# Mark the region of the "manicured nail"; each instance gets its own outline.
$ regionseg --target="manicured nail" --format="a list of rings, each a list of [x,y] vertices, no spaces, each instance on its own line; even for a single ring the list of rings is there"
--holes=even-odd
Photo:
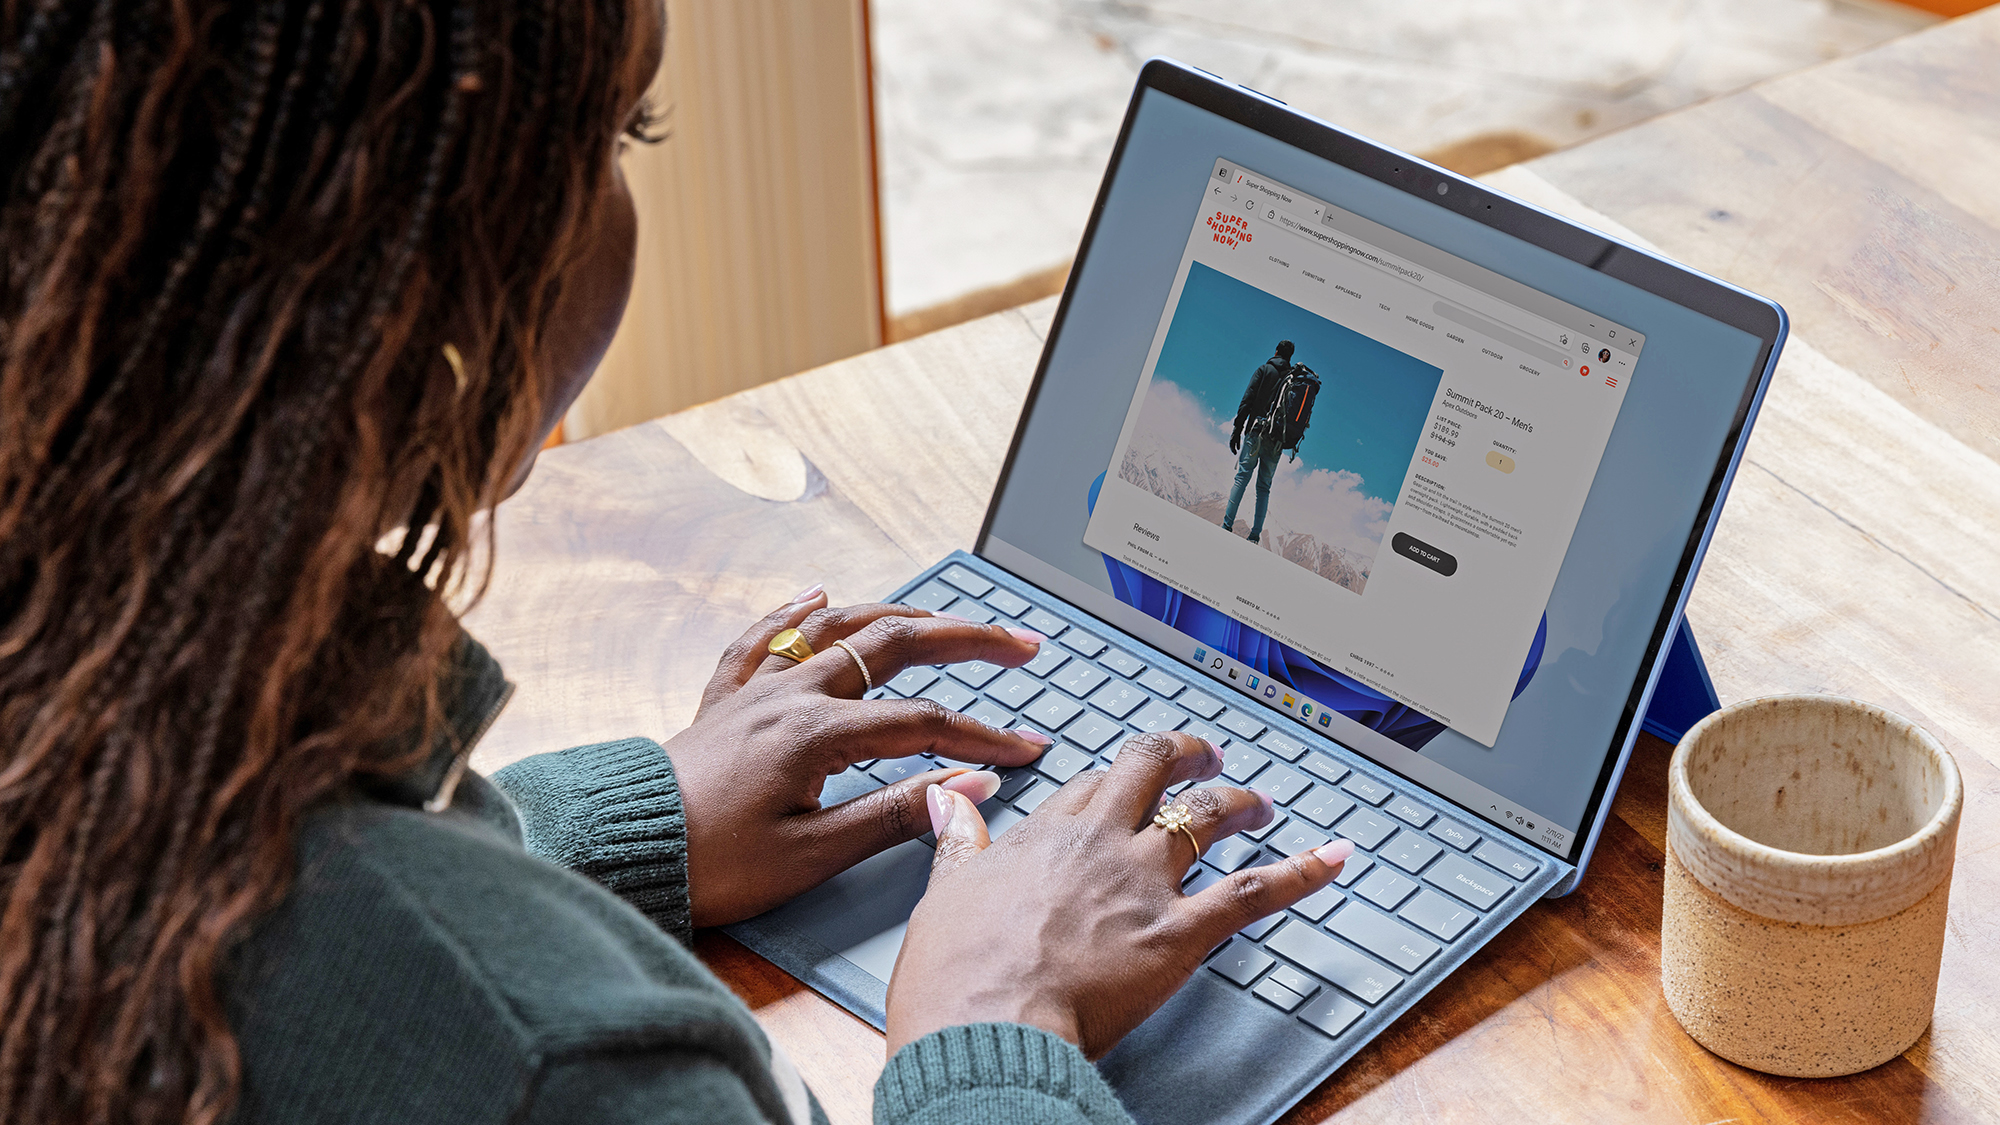
[[[811,600],[823,592],[823,584],[817,583],[798,594],[792,599],[790,604],[799,604]]]
[[[1225,763],[1226,761],[1222,749],[1212,741],[1205,740],[1218,763]]]
[[[981,770],[958,775],[941,783],[941,788],[963,795],[976,805],[989,799],[997,792],[1001,780],[995,772]]]
[[[1337,838],[1332,841],[1315,849],[1313,854],[1329,867],[1340,864],[1353,855],[1356,849],[1353,842],[1344,838]]]
[[[1007,632],[1018,640],[1028,644],[1039,645],[1047,639],[1043,635],[1031,630],[1016,628],[1008,628]]]
[[[1052,738],[1027,726],[1015,727],[1013,732],[1022,739],[1038,746],[1047,746],[1052,744]]]
[[[934,784],[927,787],[926,792],[928,811],[934,834],[940,836],[944,835],[951,816],[951,804],[940,785]]]
[[[1272,812],[1274,808],[1274,800],[1271,794],[1257,790],[1253,790],[1267,814]]]

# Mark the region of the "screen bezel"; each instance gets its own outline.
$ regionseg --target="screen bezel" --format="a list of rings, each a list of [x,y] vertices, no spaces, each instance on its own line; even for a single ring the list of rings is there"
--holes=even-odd
[[[1642,715],[1682,611],[1690,581],[1705,550],[1786,329],[1785,313],[1776,303],[1566,220],[1413,156],[1374,143],[1306,115],[1260,93],[1172,60],[1155,58],[1142,67],[972,552],[997,566],[986,550],[992,527],[1092,245],[1141,103],[1149,90],[1167,95],[1409,194],[1431,206],[1455,213],[1759,338],[1760,348],[1735,407],[1730,427],[1687,539],[1583,816],[1567,853],[1552,851],[1524,838],[1516,841],[1582,867],[1594,846],[1608,808],[1608,798],[1638,733]],[[1448,193],[1436,195],[1435,184],[1449,183]]]

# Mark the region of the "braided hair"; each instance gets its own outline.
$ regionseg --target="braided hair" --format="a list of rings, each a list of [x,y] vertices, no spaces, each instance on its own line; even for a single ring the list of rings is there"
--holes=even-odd
[[[0,0],[0,1122],[214,1123],[229,1116],[242,1078],[217,979],[235,942],[287,892],[301,813],[364,778],[405,772],[442,731],[438,683],[462,607],[484,590],[481,520],[534,449],[549,317],[598,220],[621,131],[633,126],[660,23],[656,0]]]

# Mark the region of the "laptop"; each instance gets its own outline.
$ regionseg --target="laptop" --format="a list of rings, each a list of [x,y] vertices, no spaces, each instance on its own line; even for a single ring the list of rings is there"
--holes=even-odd
[[[1024,668],[977,663],[907,670],[874,694],[928,697],[1001,728],[1027,724],[1057,740],[1037,763],[1010,771],[983,812],[997,837],[1080,772],[1105,765],[1140,731],[1189,730],[1224,749],[1224,781],[1270,793],[1277,815],[1267,828],[1218,841],[1187,873],[1186,892],[1343,835],[1358,847],[1336,884],[1242,931],[1098,1065],[1139,1122],[1240,1125],[1274,1121],[1538,899],[1568,893],[1584,875],[1787,330],[1780,306],[1302,114],[1261,93],[1159,58],[1143,68],[977,543],[914,577],[891,601],[1034,629],[1050,639]],[[905,922],[927,885],[930,840],[892,848],[778,909],[730,928],[731,935],[878,1028]],[[839,802],[940,763],[914,758],[862,763],[828,781],[824,800]]]

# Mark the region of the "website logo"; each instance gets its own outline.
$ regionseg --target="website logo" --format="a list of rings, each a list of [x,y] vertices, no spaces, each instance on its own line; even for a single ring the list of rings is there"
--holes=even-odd
[[[1247,227],[1247,221],[1244,217],[1217,210],[1206,222],[1212,233],[1214,241],[1232,248],[1253,241],[1253,237]]]

